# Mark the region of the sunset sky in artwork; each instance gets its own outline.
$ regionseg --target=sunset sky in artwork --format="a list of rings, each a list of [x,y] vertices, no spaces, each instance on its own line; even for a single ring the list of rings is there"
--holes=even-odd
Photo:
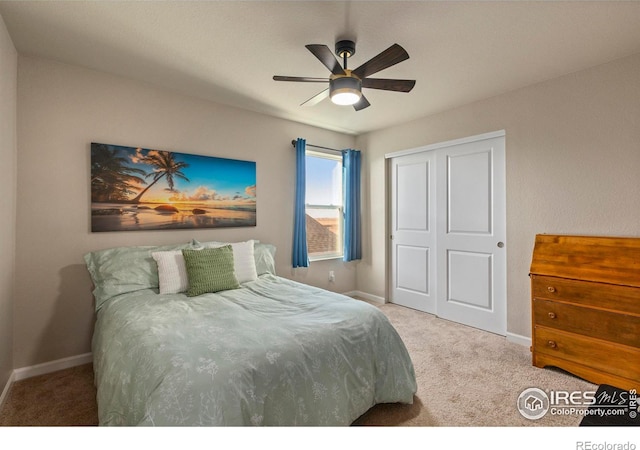
[[[188,178],[188,182],[178,177],[174,177],[174,190],[170,191],[165,177],[163,177],[145,193],[141,200],[145,202],[162,203],[196,203],[216,205],[255,205],[256,199],[256,166],[255,162],[227,159],[174,152],[175,160],[189,165],[181,170],[181,173]],[[140,162],[143,155],[156,150],[134,149],[127,147],[119,148],[130,160],[130,166],[141,169],[148,173],[154,170],[153,166]],[[146,184],[140,185],[141,190],[153,182],[153,175],[145,178]]]

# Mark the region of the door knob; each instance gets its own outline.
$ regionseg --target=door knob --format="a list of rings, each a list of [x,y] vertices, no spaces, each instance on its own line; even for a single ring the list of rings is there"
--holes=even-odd
[[[504,243],[501,241],[497,243],[497,247],[499,248],[503,248],[504,247]]]

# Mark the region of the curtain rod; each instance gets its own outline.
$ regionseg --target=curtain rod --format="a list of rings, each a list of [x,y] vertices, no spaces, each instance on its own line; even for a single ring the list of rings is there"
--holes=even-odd
[[[342,151],[340,150],[335,149],[321,146],[310,144],[307,143],[306,146],[317,148],[330,151],[337,152],[341,154],[342,154]],[[292,140],[291,143],[294,148],[295,148],[296,144],[296,140]]]

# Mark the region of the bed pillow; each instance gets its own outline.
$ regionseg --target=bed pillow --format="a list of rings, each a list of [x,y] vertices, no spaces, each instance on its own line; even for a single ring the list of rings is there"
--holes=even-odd
[[[186,249],[182,250],[184,258],[188,279],[189,286],[187,292],[187,296],[191,297],[204,294],[239,288],[239,284],[235,275],[234,264],[234,253],[231,245],[226,245],[221,247],[196,250]]]
[[[259,277],[256,269],[256,263],[254,251],[254,241],[250,240],[243,242],[225,243],[219,242],[215,242],[200,243],[194,240],[192,244],[194,248],[215,248],[228,245],[232,247],[233,252],[235,273],[239,283],[254,281]]]
[[[108,300],[118,295],[144,289],[158,289],[159,285],[158,270],[157,265],[151,254],[160,251],[179,250],[190,247],[190,243],[181,245],[120,247],[101,250],[85,254],[84,259],[94,285],[93,293],[95,300],[96,312]]]
[[[270,244],[265,244],[257,242],[254,245],[254,257],[256,264],[256,271],[258,276],[268,273],[276,275],[275,262],[275,257],[276,247]]]
[[[253,239],[245,242],[231,243],[231,245],[233,252],[235,274],[239,283],[242,283],[250,281],[254,281],[258,278],[254,255],[254,244]]]
[[[181,250],[176,250],[172,251],[153,252],[152,257],[156,262],[158,270],[159,284],[159,290],[160,294],[172,294],[185,292],[188,288],[188,279],[184,257]]]
[[[253,240],[254,246],[254,257],[256,268],[256,274],[259,276],[268,273],[276,275],[275,260],[276,246],[269,244],[264,244],[257,240]],[[199,248],[212,247],[224,245],[233,245],[233,243],[221,242],[217,241],[201,242],[193,238],[190,244],[194,248]]]

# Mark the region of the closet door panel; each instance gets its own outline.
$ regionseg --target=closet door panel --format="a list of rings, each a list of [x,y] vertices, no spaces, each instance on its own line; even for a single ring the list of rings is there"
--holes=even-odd
[[[392,262],[390,294],[390,300],[394,303],[431,313],[435,313],[435,254],[433,243],[435,238],[434,227],[434,179],[433,154],[421,154],[394,158],[391,162],[391,204],[392,214],[390,250]]]

